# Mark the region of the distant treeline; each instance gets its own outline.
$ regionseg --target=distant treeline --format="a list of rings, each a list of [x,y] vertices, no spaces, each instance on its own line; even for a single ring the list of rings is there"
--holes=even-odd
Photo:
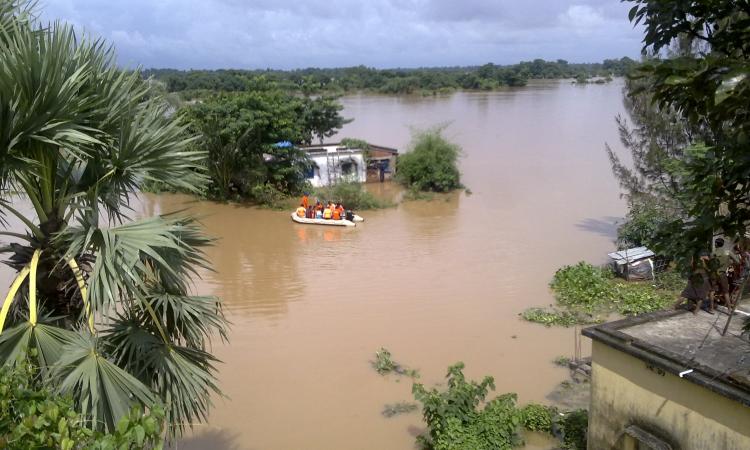
[[[168,92],[203,91],[252,91],[270,81],[282,89],[308,94],[323,93],[343,93],[355,91],[365,91],[394,94],[448,91],[456,89],[479,90],[490,90],[505,86],[523,86],[530,79],[579,78],[617,76],[625,75],[638,63],[630,58],[624,57],[619,59],[607,59],[600,63],[570,63],[564,60],[550,61],[538,59],[513,65],[502,66],[489,63],[481,66],[403,69],[378,69],[361,66],[329,69],[311,68],[286,71],[276,70],[203,70],[149,69],[143,72],[145,77],[152,77],[164,83]]]

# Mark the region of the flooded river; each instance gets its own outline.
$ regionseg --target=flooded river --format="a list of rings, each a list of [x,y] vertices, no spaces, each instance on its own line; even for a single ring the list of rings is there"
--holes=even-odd
[[[509,91],[428,97],[351,96],[343,99],[345,116],[356,119],[339,134],[405,150],[410,138],[410,127],[450,124],[444,133],[463,147],[462,175],[472,194],[459,193],[428,202],[408,202],[391,209],[363,212],[366,221],[353,229],[331,229],[293,224],[288,213],[195,201],[180,195],[142,196],[139,212],[149,215],[189,207],[219,241],[207,254],[215,270],[196,285],[200,292],[221,297],[232,325],[229,345],[215,344],[214,351],[222,361],[219,378],[227,398],[216,398],[209,424],[198,426],[193,436],[180,443],[179,448],[284,450],[413,449],[415,435],[423,430],[418,412],[387,419],[380,414],[384,404],[412,400],[410,378],[380,377],[369,364],[378,348],[387,347],[397,361],[419,370],[423,384],[442,382],[447,366],[463,360],[468,377],[494,376],[498,393],[517,392],[520,403],[545,401],[546,394],[568,374],[551,363],[556,356],[573,354],[574,329],[549,328],[524,322],[517,316],[528,306],[544,306],[554,301],[546,285],[557,268],[583,259],[599,263],[612,247],[613,221],[625,211],[604,150],[605,141],[620,148],[614,116],[622,111],[621,82],[605,85],[576,86],[566,82],[547,82]],[[370,189],[392,191],[394,186],[373,185]],[[528,448],[549,448],[544,442],[533,442]]]

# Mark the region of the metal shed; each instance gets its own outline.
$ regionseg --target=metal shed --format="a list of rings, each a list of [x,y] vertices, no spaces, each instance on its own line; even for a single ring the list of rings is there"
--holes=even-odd
[[[654,279],[655,270],[654,267],[654,252],[645,247],[637,247],[607,254],[612,260],[613,268],[616,274],[628,280],[641,280]]]

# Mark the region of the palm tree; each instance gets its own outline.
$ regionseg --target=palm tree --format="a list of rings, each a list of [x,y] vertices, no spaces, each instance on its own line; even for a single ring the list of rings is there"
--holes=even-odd
[[[0,0],[0,218],[16,217],[26,229],[21,232],[1,231],[12,242],[0,249],[17,275],[0,310],[0,362],[12,365],[23,353],[34,355],[44,378],[61,394],[72,395],[78,407],[98,429],[111,430],[132,405],[164,404],[172,436],[180,434],[186,425],[206,419],[212,393],[218,393],[214,365],[217,361],[208,351],[211,336],[226,337],[226,322],[216,298],[192,295],[190,281],[200,267],[208,267],[201,248],[210,244],[193,219],[172,214],[132,221],[127,216],[130,199],[144,182],[158,181],[181,190],[198,191],[206,180],[201,168],[205,155],[195,149],[183,125],[168,117],[168,106],[150,90],[139,74],[117,69],[112,49],[100,41],[77,36],[69,25],[57,23],[42,26],[33,15],[33,3],[26,0]],[[30,204],[34,214],[22,214],[18,203]]]

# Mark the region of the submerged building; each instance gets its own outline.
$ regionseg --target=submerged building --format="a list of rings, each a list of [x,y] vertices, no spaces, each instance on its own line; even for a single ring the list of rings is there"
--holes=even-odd
[[[299,147],[306,152],[313,164],[306,177],[311,184],[316,187],[330,185],[340,182],[373,182],[390,180],[393,175],[398,151],[392,148],[370,144],[367,149],[355,148],[350,148],[340,143],[328,143],[324,144]]]
[[[710,315],[701,311],[696,315],[683,311],[662,311],[595,326],[583,330],[583,334],[592,339],[591,401],[589,415],[588,450],[643,450],[750,449],[750,343],[742,331],[743,311],[734,317],[724,336],[722,332],[728,316],[723,314]]]

